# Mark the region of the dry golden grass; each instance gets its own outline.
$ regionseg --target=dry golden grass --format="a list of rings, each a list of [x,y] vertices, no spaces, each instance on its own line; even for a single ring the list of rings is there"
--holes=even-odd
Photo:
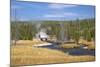
[[[25,65],[40,64],[45,64],[58,63],[62,63],[77,62],[90,61],[94,61],[95,59],[95,57],[93,56],[71,56],[62,52],[57,50],[53,50],[45,48],[39,48],[28,46],[11,46],[11,64],[12,66],[15,65],[13,66],[18,65]]]
[[[94,41],[88,41],[81,39],[80,39],[78,43],[80,44],[80,45],[78,45],[74,43],[69,43],[60,45],[60,47],[65,48],[77,48],[81,46],[81,45],[82,44],[88,47],[87,49],[95,49],[95,45]],[[72,40],[72,42],[73,42],[73,41]]]
[[[95,49],[95,43],[93,42],[86,42],[86,44],[89,50],[90,49]]]
[[[33,39],[35,40],[18,40],[16,43],[16,45],[20,45],[27,46],[31,46],[41,44],[47,43],[48,42],[44,42],[38,39]],[[14,43],[13,42],[13,44],[14,44]]]
[[[88,49],[95,49],[95,45],[88,45]]]
[[[95,42],[94,41],[90,41],[82,40],[82,39],[78,42],[88,47],[87,49],[95,49]]]
[[[81,46],[74,43],[69,43],[71,44],[64,44],[60,45],[60,47],[65,48],[77,48]]]

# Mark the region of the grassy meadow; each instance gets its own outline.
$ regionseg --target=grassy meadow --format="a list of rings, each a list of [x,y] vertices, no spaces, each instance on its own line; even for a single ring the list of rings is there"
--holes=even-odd
[[[72,56],[66,53],[66,54],[62,52],[57,50],[53,50],[45,48],[39,48],[28,46],[11,46],[11,66],[22,65],[20,66],[25,65],[29,65],[36,64],[34,65],[39,64],[44,64],[59,63],[63,63],[78,62],[93,61],[96,59],[94,58],[96,57],[87,55],[81,56]]]

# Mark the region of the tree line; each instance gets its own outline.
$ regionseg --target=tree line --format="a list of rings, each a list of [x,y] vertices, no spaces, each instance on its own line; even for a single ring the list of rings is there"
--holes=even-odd
[[[38,33],[39,29],[41,29],[41,28],[45,28],[47,33],[50,37],[54,37],[55,36],[58,40],[62,39],[71,40],[69,39],[74,39],[77,44],[78,41],[81,37],[85,39],[85,40],[92,41],[90,40],[95,40],[95,19],[86,19],[82,20],[78,19],[77,20],[69,21],[38,21],[40,22],[33,21],[29,22],[31,21],[15,21],[17,22],[13,21],[11,23],[11,39],[13,40],[17,39],[18,40],[33,40],[31,39],[35,38],[37,32]],[[37,29],[36,25],[38,24],[41,24],[40,28],[38,29]]]

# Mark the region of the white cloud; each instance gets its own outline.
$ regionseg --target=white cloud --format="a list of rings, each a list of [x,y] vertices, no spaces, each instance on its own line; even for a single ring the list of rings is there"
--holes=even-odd
[[[78,5],[71,5],[59,4],[49,4],[48,7],[51,8],[56,9],[60,9],[67,8],[76,7]]]
[[[69,12],[64,13],[65,16],[78,16],[78,14]]]
[[[76,5],[71,5],[59,4],[50,4],[49,3],[48,8],[54,9],[52,13],[49,13],[42,16],[45,18],[49,18],[49,19],[53,18],[51,19],[57,18],[55,19],[60,18],[58,19],[63,18],[75,17],[80,16],[76,13],[72,12],[66,12],[62,9],[69,8],[70,10],[70,8],[78,6]]]
[[[52,18],[53,16],[53,18],[60,17],[64,17],[64,15],[57,14],[59,15],[55,14],[47,14],[42,17],[48,18]]]
[[[58,13],[54,14],[53,13],[51,14],[46,14],[42,17],[49,18],[60,18],[70,16],[68,17],[73,16],[78,16],[78,14],[69,12],[63,12],[65,13],[60,13],[56,14]]]

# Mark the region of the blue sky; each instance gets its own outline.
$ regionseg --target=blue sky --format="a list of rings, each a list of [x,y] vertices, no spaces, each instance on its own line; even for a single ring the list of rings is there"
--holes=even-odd
[[[20,2],[13,0],[11,0],[11,20],[15,20],[15,18],[18,20],[24,21],[31,20],[70,20],[81,19],[94,18],[95,16],[95,6],[83,5],[79,5],[65,4],[50,3],[31,2]]]

